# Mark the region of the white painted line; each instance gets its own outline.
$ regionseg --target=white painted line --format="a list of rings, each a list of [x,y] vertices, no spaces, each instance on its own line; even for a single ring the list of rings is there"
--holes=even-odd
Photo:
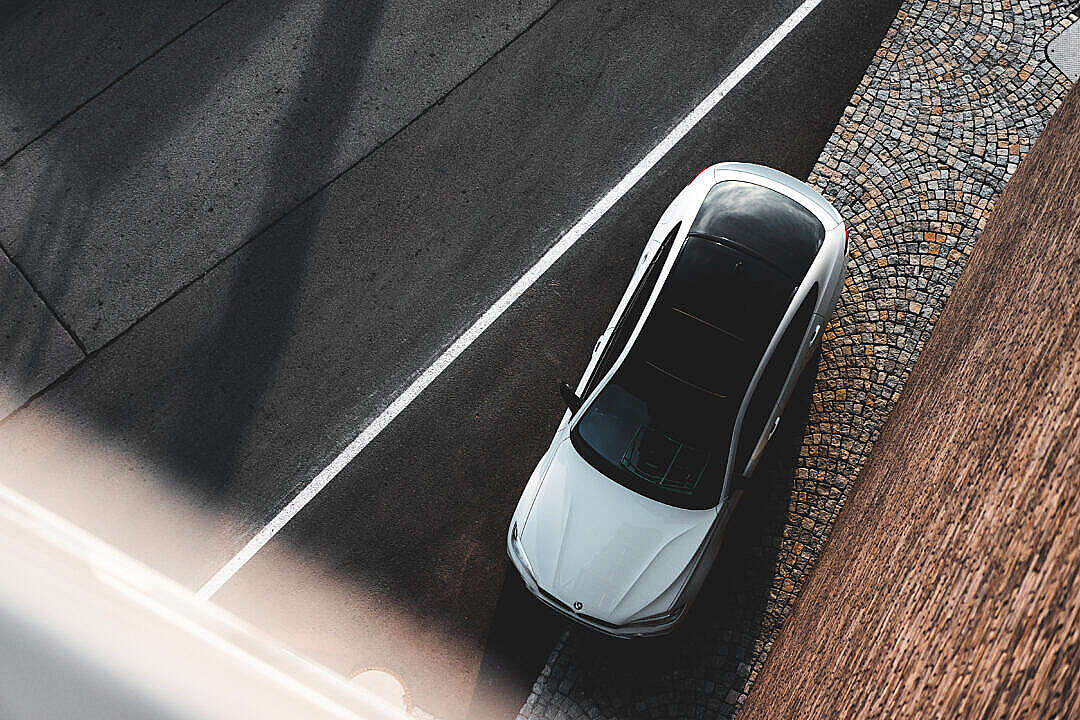
[[[396,398],[325,468],[307,485],[197,592],[198,596],[207,599],[211,597],[379,434],[599,220],[620,199],[643,177],[820,4],[821,0],[806,0],[686,116],[570,229],[553,246]]]

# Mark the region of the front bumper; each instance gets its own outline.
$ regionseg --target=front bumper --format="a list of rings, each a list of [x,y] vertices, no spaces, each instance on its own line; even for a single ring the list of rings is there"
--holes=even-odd
[[[577,623],[610,637],[625,639],[662,636],[671,633],[686,614],[684,609],[681,613],[670,620],[653,625],[616,625],[575,611],[553,596],[548,593],[539,586],[528,569],[522,566],[508,542],[507,551],[510,560],[530,592],[545,605]]]

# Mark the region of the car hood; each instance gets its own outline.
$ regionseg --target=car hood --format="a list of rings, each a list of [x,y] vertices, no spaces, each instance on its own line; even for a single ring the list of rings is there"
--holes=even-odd
[[[565,604],[589,616],[618,625],[639,615],[665,611],[679,590],[686,570],[709,531],[717,510],[690,510],[673,507],[645,497],[614,482],[587,463],[568,440],[560,444],[539,489],[519,537],[534,577],[542,589]]]

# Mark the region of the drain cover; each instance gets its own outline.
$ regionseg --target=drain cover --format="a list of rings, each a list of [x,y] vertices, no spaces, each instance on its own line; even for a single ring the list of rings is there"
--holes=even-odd
[[[1080,78],[1080,20],[1068,27],[1048,45],[1047,52],[1049,59],[1075,84]]]

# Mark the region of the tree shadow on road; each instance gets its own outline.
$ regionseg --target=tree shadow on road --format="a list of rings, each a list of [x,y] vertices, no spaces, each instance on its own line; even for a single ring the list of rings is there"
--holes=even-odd
[[[213,61],[180,53],[162,62],[175,73],[135,100],[129,87],[115,103],[131,100],[132,106],[104,128],[93,123],[111,115],[69,119],[86,127],[45,137],[15,161],[25,163],[30,193],[6,211],[3,239],[17,259],[31,258],[49,270],[39,290],[56,304],[80,303],[79,269],[98,256],[120,256],[131,273],[169,273],[211,246],[219,254],[230,250],[219,237],[188,248],[181,240],[200,226],[190,212],[213,212],[213,206],[188,208],[185,203],[207,200],[180,188],[145,188],[146,218],[128,208],[115,218],[121,233],[140,235],[140,225],[158,217],[167,225],[150,227],[122,253],[124,237],[111,234],[101,218],[110,214],[109,199],[126,193],[135,169],[162,160],[196,176],[213,176],[221,159],[248,158],[250,174],[231,192],[235,217],[228,230],[252,238],[290,207],[288,193],[322,179],[341,161],[342,149],[366,82],[364,67],[382,16],[382,1],[317,0],[304,4],[270,0],[246,11],[227,43],[217,50]],[[54,414],[80,433],[89,432],[103,453],[115,449],[163,470],[159,479],[172,485],[180,502],[194,501],[217,513],[235,493],[236,469],[250,453],[250,439],[259,416],[283,411],[264,399],[294,335],[309,278],[311,244],[323,211],[323,196],[317,195],[289,214],[288,230],[263,243],[250,242],[195,283],[216,283],[219,291],[194,299],[180,296],[158,310],[179,313],[189,322],[162,327],[140,322],[127,332],[139,334],[141,342],[90,347],[100,362],[86,363],[51,391],[40,414]],[[213,115],[230,110],[212,104],[221,86],[231,87],[260,51],[282,66],[272,71],[292,83],[253,91],[285,95],[272,119],[252,128],[273,127],[273,132],[253,137],[243,123],[220,123]],[[53,352],[48,334],[24,322],[19,327],[19,361],[33,369]],[[185,147],[183,143],[209,135],[221,148]],[[5,425],[6,439],[21,443],[14,415]],[[95,481],[114,485],[115,478],[78,478],[92,494]],[[287,22],[301,7],[304,27]],[[197,52],[207,51],[207,39],[192,40]],[[117,391],[85,393],[88,384]],[[22,413],[31,428],[36,410]],[[192,108],[186,115],[169,112],[177,107]],[[155,207],[157,203],[179,202],[179,207]],[[258,115],[261,107],[242,109]]]

